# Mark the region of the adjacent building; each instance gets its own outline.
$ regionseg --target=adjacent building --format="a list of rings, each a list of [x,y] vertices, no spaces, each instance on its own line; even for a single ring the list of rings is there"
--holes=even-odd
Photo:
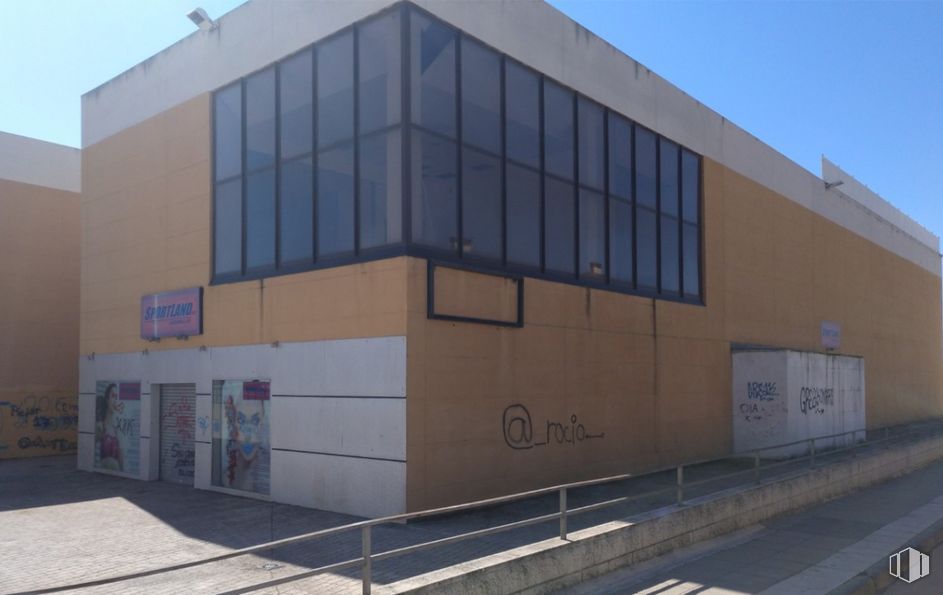
[[[824,158],[822,177],[811,174],[541,1],[271,2],[253,0],[83,96],[79,468],[369,516],[415,510],[731,452],[737,405],[731,370],[734,352],[762,349],[856,356],[868,388],[856,381],[854,416],[832,415],[828,398],[790,412],[823,416],[827,428],[873,427],[942,414],[940,241]],[[746,398],[790,398],[791,393],[753,378]]]
[[[77,362],[78,352],[80,217],[80,150],[0,132],[0,307],[4,315],[0,321],[0,459],[76,453],[78,440]]]

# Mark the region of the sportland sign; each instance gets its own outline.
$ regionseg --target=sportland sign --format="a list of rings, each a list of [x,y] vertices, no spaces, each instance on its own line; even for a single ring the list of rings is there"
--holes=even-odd
[[[141,296],[140,337],[147,340],[155,340],[165,337],[184,337],[202,334],[202,301],[203,291],[202,287],[190,288]]]

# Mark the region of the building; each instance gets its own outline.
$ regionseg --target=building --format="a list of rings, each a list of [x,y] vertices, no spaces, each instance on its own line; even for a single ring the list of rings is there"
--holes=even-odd
[[[79,323],[80,150],[6,133],[0,133],[0,276],[3,280],[0,303],[4,315],[0,323],[0,459],[76,453],[78,438],[77,368]]]
[[[732,353],[744,347],[845,354],[865,359],[869,428],[943,413],[941,389],[941,297],[939,240],[826,160],[819,179],[542,2],[458,2],[365,0],[360,2],[250,2],[83,96],[83,217],[79,467],[147,480],[166,479],[202,488],[369,516],[413,510],[727,453],[733,444]]]

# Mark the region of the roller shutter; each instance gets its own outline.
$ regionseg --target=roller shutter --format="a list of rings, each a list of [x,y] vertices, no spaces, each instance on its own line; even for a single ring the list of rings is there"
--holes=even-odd
[[[162,384],[160,388],[160,480],[193,486],[195,453],[194,441],[195,425],[195,384]]]

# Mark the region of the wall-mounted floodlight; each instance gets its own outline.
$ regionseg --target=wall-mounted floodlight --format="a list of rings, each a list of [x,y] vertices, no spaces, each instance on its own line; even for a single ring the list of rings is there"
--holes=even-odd
[[[833,182],[825,182],[825,189],[828,190],[830,189],[844,184],[844,181],[840,180]]]
[[[217,28],[217,23],[209,17],[205,10],[199,7],[197,7],[186,15],[190,20],[202,30],[211,30]]]

